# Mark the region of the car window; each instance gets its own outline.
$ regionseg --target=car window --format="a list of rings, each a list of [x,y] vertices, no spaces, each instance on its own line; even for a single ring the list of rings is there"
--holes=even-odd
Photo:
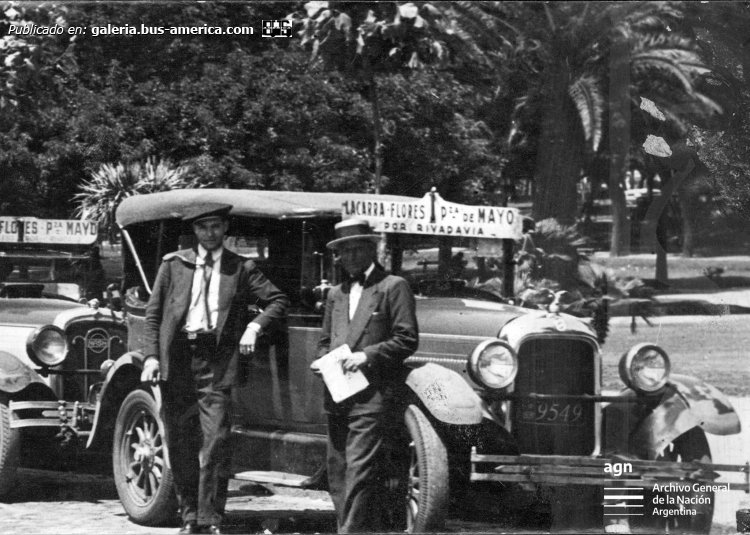
[[[497,300],[501,298],[502,278],[502,268],[498,251],[475,239],[410,235],[404,237],[399,244],[402,251],[400,274],[408,280],[417,294],[427,296],[447,296]]]
[[[266,236],[258,235],[238,235],[226,237],[225,246],[246,258],[261,262],[268,260],[269,250],[269,241]]]
[[[104,275],[100,267],[93,265],[90,258],[82,257],[58,258],[39,258],[28,254],[19,256],[7,255],[2,260],[2,269],[0,269],[0,283],[6,287],[5,293],[9,295],[44,297],[58,297],[76,300],[102,290],[100,283]],[[39,284],[38,291],[31,293],[18,285]],[[15,286],[18,291],[11,290],[10,285]]]

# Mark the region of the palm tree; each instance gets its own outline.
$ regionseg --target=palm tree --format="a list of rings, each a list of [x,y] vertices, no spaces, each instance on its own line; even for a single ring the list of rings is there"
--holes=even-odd
[[[550,217],[568,225],[576,219],[576,185],[587,162],[597,153],[610,153],[609,182],[614,198],[613,254],[620,254],[627,223],[624,195],[620,187],[632,138],[630,114],[640,106],[639,96],[644,95],[661,105],[670,121],[698,108],[719,111],[718,105],[697,89],[697,82],[709,72],[693,40],[681,31],[682,13],[679,2],[570,2],[548,3],[459,1],[393,3],[307,2],[306,13],[296,18],[302,25],[303,43],[311,43],[314,52],[340,68],[357,70],[369,77],[371,90],[376,88],[374,72],[398,68],[413,68],[432,61],[451,68],[466,78],[467,66],[480,72],[473,78],[484,85],[490,78],[500,96],[515,103],[516,130],[537,132],[533,217],[538,220]],[[376,175],[379,167],[377,91],[370,94],[373,103]]]
[[[696,88],[699,80],[709,72],[694,42],[681,32],[682,13],[679,4],[664,2],[614,2],[600,3],[578,2],[542,3],[494,2],[457,2],[452,6],[468,40],[493,32],[502,37],[505,49],[511,42],[514,52],[500,55],[503,61],[511,60],[513,67],[503,65],[503,72],[516,72],[512,83],[505,82],[504,87],[517,92],[514,96],[528,109],[523,115],[529,121],[519,128],[539,132],[536,159],[533,215],[536,220],[552,217],[566,224],[573,223],[576,213],[576,184],[586,163],[598,152],[609,152],[609,178],[610,192],[614,193],[613,206],[615,223],[611,251],[619,255],[626,219],[624,195],[620,187],[632,138],[630,116],[640,105],[640,96],[647,96],[659,104],[671,120],[699,108],[719,111],[718,105]]]
[[[79,185],[79,192],[73,197],[76,204],[75,215],[80,218],[96,220],[101,228],[105,229],[111,243],[116,233],[115,210],[123,200],[133,195],[178,189],[204,187],[199,178],[191,176],[189,167],[183,166],[175,166],[168,160],[161,159],[157,161],[149,158],[144,162],[105,164],[91,174],[91,178]]]

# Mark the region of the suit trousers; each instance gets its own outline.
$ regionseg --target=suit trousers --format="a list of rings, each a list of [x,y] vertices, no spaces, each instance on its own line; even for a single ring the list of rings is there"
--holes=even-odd
[[[179,339],[174,342],[173,349],[178,365],[173,367],[169,380],[164,385],[163,405],[162,409],[171,468],[183,522],[195,522],[199,525],[219,525],[223,517],[227,496],[228,481],[231,474],[231,389],[215,388],[213,383],[214,365],[212,359],[216,351],[214,339],[210,337],[207,342],[195,342]]]
[[[390,427],[389,419],[390,411],[369,414],[355,415],[336,413],[328,413],[328,430],[327,463],[329,483],[329,490],[336,512],[339,533],[374,532],[387,530],[387,513],[386,509],[388,502],[386,483],[388,476],[387,457],[390,444],[388,438]]]

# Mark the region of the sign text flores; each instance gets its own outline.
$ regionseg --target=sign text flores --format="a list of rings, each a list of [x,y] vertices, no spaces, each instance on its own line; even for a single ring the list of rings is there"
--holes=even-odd
[[[376,197],[366,200],[354,199],[344,202],[342,209],[342,218],[365,218],[377,232],[421,234],[466,237],[505,239],[522,239],[522,221],[517,208],[482,206],[471,206],[448,202],[443,199],[437,193],[433,192],[411,202],[380,200]]]
[[[35,243],[58,244],[82,244],[86,245],[94,243],[97,238],[97,222],[88,220],[65,220],[39,219],[31,217],[0,217],[0,242],[9,243]]]

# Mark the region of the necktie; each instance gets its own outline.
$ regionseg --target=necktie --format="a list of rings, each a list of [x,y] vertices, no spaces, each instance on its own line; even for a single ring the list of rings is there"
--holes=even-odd
[[[209,304],[209,289],[213,268],[214,261],[213,256],[209,251],[204,258],[203,275],[203,280],[202,289],[206,323],[208,331],[212,329],[211,320],[211,316]]]

